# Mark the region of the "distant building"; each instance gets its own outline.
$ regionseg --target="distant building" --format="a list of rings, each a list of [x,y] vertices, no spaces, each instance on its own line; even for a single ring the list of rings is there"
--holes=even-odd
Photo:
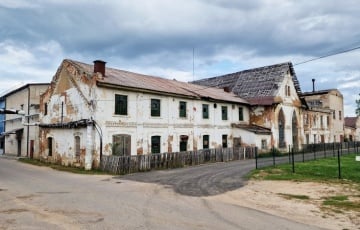
[[[358,117],[345,117],[345,123],[344,127],[345,135],[345,140],[348,141],[360,141],[360,118]]]
[[[306,119],[308,126],[304,126],[304,131],[306,136],[306,140],[305,144],[310,143],[319,143],[340,142],[344,142],[344,116],[343,97],[339,90],[335,89],[330,89],[326,90],[322,90],[302,93],[302,95],[306,101],[309,108],[307,111],[304,111],[304,123]]]
[[[39,152],[38,148],[39,134],[37,123],[39,122],[40,95],[45,92],[49,85],[46,83],[36,83],[32,84],[27,84],[7,93],[2,97],[5,104],[5,108],[8,109],[21,110],[25,112],[25,115],[13,114],[5,114],[4,125],[5,123],[5,129],[2,135],[4,139],[4,153],[9,155],[26,156],[31,158]]]

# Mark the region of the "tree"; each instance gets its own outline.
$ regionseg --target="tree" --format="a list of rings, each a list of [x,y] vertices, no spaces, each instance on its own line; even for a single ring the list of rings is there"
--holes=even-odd
[[[355,100],[356,104],[356,108],[355,112],[357,116],[360,116],[360,99],[356,99],[358,100]]]

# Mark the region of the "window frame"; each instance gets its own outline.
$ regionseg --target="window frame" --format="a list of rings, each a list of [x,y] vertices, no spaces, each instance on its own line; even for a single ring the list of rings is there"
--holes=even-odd
[[[150,105],[151,113],[151,117],[161,117],[161,100],[159,99],[152,98],[151,101]]]
[[[186,101],[179,101],[179,117],[181,118],[185,118],[187,117],[186,108],[187,110],[187,105]]]
[[[228,120],[228,107],[226,106],[221,106],[222,121],[223,120]]]
[[[239,121],[244,121],[244,111],[243,107],[239,107]]]
[[[209,104],[202,104],[202,118],[205,119],[209,119]],[[205,110],[206,108],[206,112]]]
[[[128,115],[128,96],[126,95],[119,94],[115,94],[115,109],[114,114],[117,115]]]

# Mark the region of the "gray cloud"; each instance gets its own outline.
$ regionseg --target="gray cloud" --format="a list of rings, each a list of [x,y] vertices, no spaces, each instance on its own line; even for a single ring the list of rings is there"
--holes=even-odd
[[[118,1],[104,1],[36,0],[32,1],[16,0],[3,0],[0,4],[0,60],[5,60],[6,66],[0,67],[1,71],[7,75],[0,79],[31,79],[32,81],[51,78],[63,58],[71,58],[90,63],[94,59],[104,59],[111,66],[124,69],[135,70],[145,73],[191,80],[192,76],[192,52],[195,48],[195,72],[197,78],[208,77],[279,62],[290,61],[295,63],[360,45],[360,33],[356,28],[360,27],[358,16],[360,12],[360,3],[356,0],[303,1],[287,0],[272,1],[260,0],[253,1],[203,0],[176,0],[172,1],[160,0],[142,1],[138,0]],[[311,90],[311,78],[336,79],[352,76],[359,76],[359,52],[354,52],[294,67],[304,90]],[[326,81],[317,80],[320,87],[336,88],[340,86],[332,80]],[[344,87],[343,90],[357,95],[355,87]],[[349,105],[354,102],[345,102]]]

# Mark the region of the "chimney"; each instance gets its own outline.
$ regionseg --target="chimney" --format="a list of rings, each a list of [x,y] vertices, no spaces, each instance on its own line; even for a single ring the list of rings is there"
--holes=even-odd
[[[315,92],[315,79],[312,79],[313,88],[313,92]]]
[[[230,87],[227,86],[223,88],[224,92],[228,92],[227,93],[231,92]]]
[[[94,63],[94,73],[100,72],[104,78],[105,75],[105,68],[106,62],[105,62],[101,60],[95,60]]]

